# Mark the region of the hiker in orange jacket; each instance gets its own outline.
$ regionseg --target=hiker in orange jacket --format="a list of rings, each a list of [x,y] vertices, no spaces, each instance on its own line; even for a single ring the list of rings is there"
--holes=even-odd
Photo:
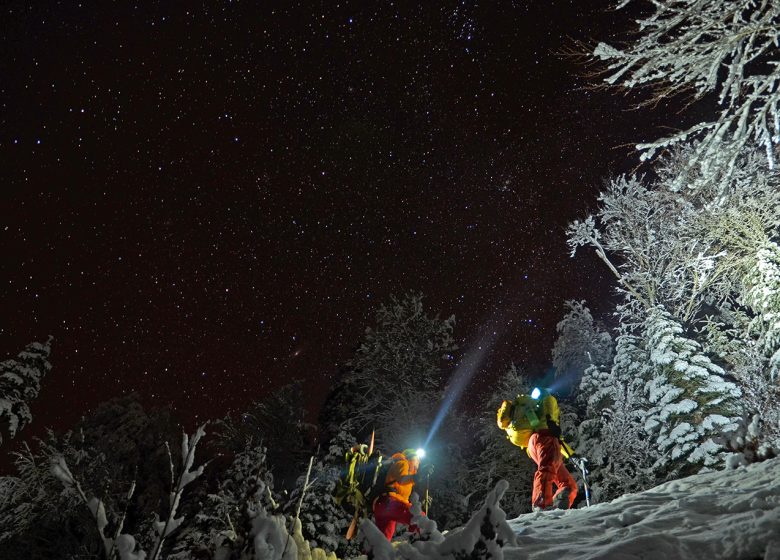
[[[376,525],[390,542],[394,534],[397,522],[409,526],[409,531],[413,532],[419,530],[411,522],[411,504],[409,500],[415,484],[423,473],[418,472],[420,468],[420,460],[415,449],[405,449],[404,451],[394,454],[391,458],[393,463],[388,472],[385,481],[387,492],[376,499],[373,504],[373,511]],[[429,474],[430,465],[427,465],[428,469],[425,474]]]
[[[497,413],[497,423],[500,428],[506,431],[508,439],[515,445],[524,449],[537,466],[533,484],[532,505],[534,509],[547,509],[558,503],[565,504],[568,508],[572,507],[578,492],[577,484],[563,463],[564,457],[568,458],[573,451],[562,441],[559,420],[560,413],[557,401],[551,394],[543,394],[537,388],[529,395],[520,395],[513,401],[503,401]],[[553,495],[553,483],[556,487],[556,491]]]

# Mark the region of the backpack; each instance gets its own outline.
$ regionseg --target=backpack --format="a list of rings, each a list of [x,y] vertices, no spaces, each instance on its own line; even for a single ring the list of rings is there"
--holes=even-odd
[[[498,427],[505,430],[511,426],[515,429],[520,429],[527,427],[532,429],[539,424],[543,409],[542,398],[536,399],[532,399],[526,395],[521,394],[513,401],[507,400],[503,400],[497,411],[497,423]]]
[[[534,429],[539,425],[543,416],[543,405],[544,397],[534,399],[527,395],[522,394],[517,396],[513,403],[512,422],[516,428],[521,428],[527,427]]]
[[[528,446],[529,438],[542,422],[541,418],[544,418],[544,398],[534,399],[527,395],[521,393],[512,401],[504,400],[497,412],[497,423],[500,428],[506,431],[507,437],[513,445],[526,449]]]
[[[346,465],[342,470],[333,493],[333,498],[336,503],[344,508],[347,503],[357,512],[369,512],[375,499],[389,491],[385,486],[385,481],[393,460],[384,460],[382,454],[376,451],[369,454],[367,444],[360,444],[351,448],[345,455]]]

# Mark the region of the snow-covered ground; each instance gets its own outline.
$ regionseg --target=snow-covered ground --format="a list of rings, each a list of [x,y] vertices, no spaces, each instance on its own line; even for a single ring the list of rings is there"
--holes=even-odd
[[[597,559],[625,560],[722,559],[726,560],[749,559],[780,560],[780,458],[732,470],[702,474],[666,483],[645,492],[626,495],[612,502],[576,510],[560,510],[523,515],[508,523],[518,535],[518,548],[504,548],[506,560],[528,560]]]
[[[442,535],[436,532],[431,541],[390,546],[372,524],[361,527],[374,544],[374,558],[391,559],[453,558],[453,551],[467,558],[479,540],[483,543],[481,559],[488,551],[495,560],[541,560],[589,559],[620,560],[780,560],[780,457],[737,469],[701,474],[666,483],[645,492],[626,495],[612,502],[575,510],[556,510],[523,515],[507,521],[495,502],[504,491],[500,485],[483,507],[466,526]],[[496,537],[506,543],[516,536],[516,542],[498,548]]]

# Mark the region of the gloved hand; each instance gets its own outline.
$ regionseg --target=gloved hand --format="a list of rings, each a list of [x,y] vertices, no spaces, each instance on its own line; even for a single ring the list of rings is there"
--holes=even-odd
[[[431,476],[434,470],[434,466],[430,462],[420,466],[417,474],[420,480],[426,479]]]
[[[548,429],[552,436],[559,438],[562,432],[560,426],[556,423],[548,416],[547,419],[547,423]]]

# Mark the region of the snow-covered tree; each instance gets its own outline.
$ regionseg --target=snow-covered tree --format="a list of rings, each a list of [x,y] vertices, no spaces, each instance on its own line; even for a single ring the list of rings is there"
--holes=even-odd
[[[614,359],[610,369],[592,367],[587,370],[580,385],[579,399],[585,403],[585,413],[579,425],[578,452],[590,461],[593,496],[596,501],[605,501],[625,493],[647,488],[655,478],[651,468],[658,455],[653,445],[649,447],[644,429],[644,416],[649,406],[644,391],[646,380],[652,376],[647,352],[638,338],[623,331],[617,338]]]
[[[112,524],[123,511],[127,511],[126,529],[136,535],[144,548],[150,550],[154,542],[152,515],[160,512],[160,502],[166,500],[170,490],[169,458],[165,448],[165,441],[176,441],[181,435],[168,409],[144,410],[136,393],[100,404],[63,435],[49,431],[45,437],[35,439],[32,445],[24,445],[15,456],[16,476],[4,479],[15,492],[6,500],[0,498],[0,528],[8,529],[0,549],[23,550],[36,543],[29,553],[31,557],[60,557],[86,550],[100,551],[102,547],[89,511],[73,488],[64,489],[60,480],[53,476],[50,466],[54,459],[61,456],[80,485],[100,498],[109,520]],[[177,464],[180,460],[178,445],[171,449]],[[134,481],[136,488],[129,499],[128,492]],[[151,540],[144,539],[148,532]]]
[[[0,445],[4,443],[4,438],[13,439],[19,431],[32,421],[30,403],[39,393],[41,380],[51,368],[48,358],[50,354],[51,335],[45,343],[31,343],[14,359],[7,359],[0,363]]]
[[[698,343],[685,335],[683,327],[662,308],[656,308],[647,319],[646,342],[650,360],[655,370],[645,386],[650,406],[645,419],[645,430],[653,436],[661,456],[657,462],[657,467],[668,472],[683,472],[703,466],[714,467],[723,462],[722,446],[716,442],[721,434],[737,427],[740,392],[737,386],[724,378],[725,371],[703,354]]]
[[[776,146],[780,143],[780,87],[780,56],[776,47],[780,39],[780,5],[773,1],[737,0],[620,0],[619,7],[636,4],[646,6],[650,13],[637,20],[638,28],[633,39],[622,50],[600,42],[592,54],[606,64],[605,83],[629,89],[652,89],[649,105],[679,94],[699,99],[709,95],[718,101],[720,110],[718,114],[681,132],[636,146],[644,159],[652,158],[659,150],[696,139],[700,141],[688,163],[689,168],[697,168],[699,180],[692,185],[676,185],[698,187],[717,177],[730,174],[746,148],[762,147],[770,166],[774,168]]]
[[[367,328],[362,342],[326,401],[321,417],[326,437],[336,433],[345,426],[349,426],[352,432],[361,436],[376,428],[379,441],[384,441],[385,434],[393,430],[400,418],[399,408],[410,406],[416,410],[418,406],[410,401],[410,396],[425,403],[428,409],[433,408],[438,399],[438,390],[442,381],[442,367],[456,348],[452,335],[455,322],[454,316],[444,319],[429,315],[424,307],[422,294],[410,292],[401,298],[391,297],[389,304],[382,304],[376,312],[376,326]]]
[[[780,222],[780,175],[771,172],[755,153],[739,158],[733,176],[705,189],[673,192],[672,180],[690,155],[690,150],[681,150],[656,166],[654,181],[635,176],[616,178],[599,197],[599,207],[596,212],[569,225],[569,242],[573,256],[579,246],[591,246],[618,279],[617,289],[625,297],[621,317],[633,322],[634,329],[656,305],[662,305],[676,318],[686,324],[703,319],[702,310],[738,300],[745,289],[745,278],[756,265],[758,253],[777,233]]]
[[[349,544],[345,537],[347,529],[351,521],[351,515],[335,503],[332,496],[344,464],[345,449],[336,457],[325,457],[318,460],[313,466],[308,486],[304,486],[305,476],[301,476],[296,484],[296,488],[290,495],[287,508],[288,513],[294,515],[300,502],[299,518],[302,526],[302,533],[312,547],[316,547],[335,552],[341,557],[348,548]],[[300,501],[303,492],[303,501]]]
[[[221,550],[223,554],[233,550],[240,550],[245,545],[251,526],[251,520],[248,516],[249,508],[262,508],[270,512],[278,508],[277,501],[278,497],[274,492],[273,478],[266,460],[266,451],[264,447],[247,444],[245,448],[235,455],[229,466],[222,471],[218,481],[216,491],[201,498],[192,521],[184,530],[172,551],[171,560],[188,560],[192,558],[209,557]]]
[[[100,457],[90,455],[82,449],[79,441],[71,441],[79,435],[70,433],[58,439],[50,431],[45,438],[38,441],[37,449],[33,449],[24,442],[20,450],[15,453],[16,476],[0,477],[0,549],[10,557],[54,558],[58,555],[74,554],[78,550],[99,551],[101,546],[86,508],[82,508],[78,496],[73,492],[63,491],[61,483],[52,475],[50,466],[52,457],[61,454],[67,457],[70,464],[81,464],[99,469],[102,465]]]
[[[771,380],[780,378],[780,246],[773,242],[767,240],[757,252],[755,265],[749,270],[744,279],[745,291],[742,298],[742,302],[753,310],[756,314],[749,328],[751,332],[757,334],[760,346],[768,358],[768,372]]]
[[[572,257],[579,246],[591,246],[619,280],[617,290],[624,295],[629,305],[624,309],[641,318],[656,305],[662,304],[683,322],[691,320],[701,308],[709,292],[721,280],[722,271],[715,266],[717,255],[714,243],[700,239],[693,227],[702,211],[695,203],[656,184],[647,185],[641,177],[622,177],[610,182],[608,189],[599,195],[600,206],[596,213],[570,225],[568,232]]]
[[[613,389],[612,403],[609,407],[602,410],[600,421],[599,442],[600,457],[593,486],[593,497],[596,502],[609,501],[624,494],[643,490],[653,486],[657,479],[653,467],[658,454],[648,443],[643,424],[644,408],[647,402],[640,385],[629,382],[618,382]]]
[[[556,371],[556,377],[566,377],[572,385],[578,384],[585,370],[592,365],[599,367],[610,363],[612,356],[612,340],[609,333],[595,325],[590,311],[583,301],[570,300],[565,302],[566,313],[556,327],[558,335],[552,350],[552,363]]]
[[[266,397],[254,402],[248,409],[235,416],[229,416],[217,423],[218,437],[222,445],[237,453],[243,451],[247,446],[254,447],[262,446],[267,450],[268,462],[278,482],[282,484],[292,483],[307,461],[311,448],[315,427],[306,422],[305,392],[301,380],[296,380],[281,387]]]
[[[602,367],[592,367],[587,370],[581,381],[578,398],[585,406],[585,417],[590,418],[600,418],[603,410],[611,407],[617,399],[616,389],[618,385],[629,386],[633,388],[643,388],[645,381],[649,378],[648,361],[648,356],[639,339],[624,329],[616,338],[615,354],[610,369]]]
[[[745,464],[760,461],[780,455],[780,384],[767,378],[763,367],[765,362],[764,357],[758,353],[752,362],[745,360],[733,370],[733,376],[742,393],[742,417],[737,430],[729,434],[723,439],[730,450],[736,452],[737,456],[731,458],[731,464]]]

